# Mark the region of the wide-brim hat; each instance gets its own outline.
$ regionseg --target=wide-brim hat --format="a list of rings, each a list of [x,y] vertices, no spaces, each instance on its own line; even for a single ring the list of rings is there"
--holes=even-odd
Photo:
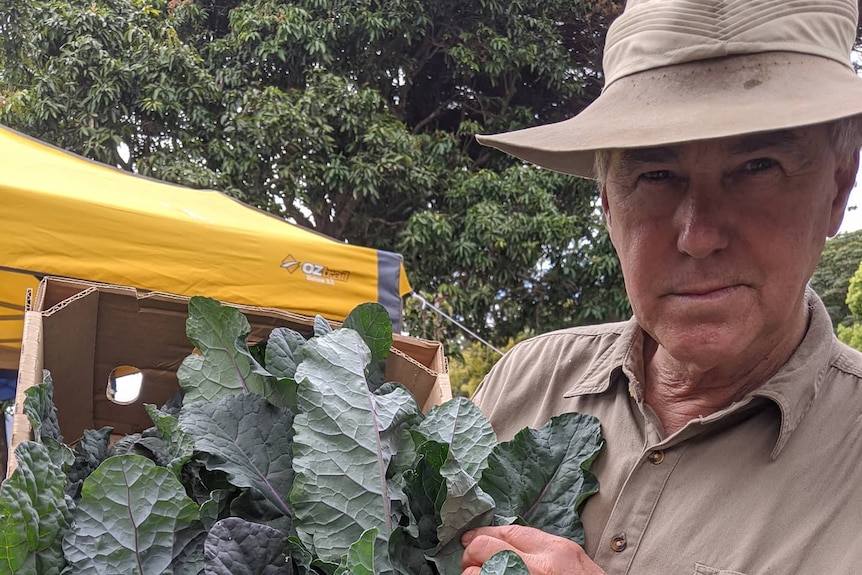
[[[496,135],[476,136],[479,142],[554,171],[594,178],[594,159],[596,150],[658,146],[812,125],[862,113],[862,78],[857,77],[849,57],[857,34],[857,0],[629,0],[624,13],[608,28],[603,65],[606,83],[600,96],[577,116],[564,121]]]

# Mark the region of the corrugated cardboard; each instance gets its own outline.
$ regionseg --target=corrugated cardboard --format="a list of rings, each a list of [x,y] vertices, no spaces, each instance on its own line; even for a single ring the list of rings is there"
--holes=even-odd
[[[86,430],[110,425],[119,436],[137,432],[153,426],[142,404],[162,405],[179,390],[176,372],[181,362],[194,350],[185,333],[185,323],[188,316],[188,298],[164,293],[138,291],[134,288],[48,277],[41,282],[31,311],[26,311],[12,439],[10,443],[9,474],[15,465],[12,453],[17,444],[31,436],[30,426],[22,410],[25,389],[42,382],[42,368],[51,371],[60,427],[66,441],[71,444]],[[441,343],[406,337],[396,334],[387,364],[386,377],[409,388],[425,411],[451,398],[451,390]],[[287,327],[309,336],[313,333],[313,319],[274,309],[237,306],[246,315],[252,328],[249,341],[253,343],[266,338],[274,327]],[[108,378],[113,368],[124,365],[136,366],[143,373],[144,381],[139,400],[129,405],[116,404],[107,397]]]

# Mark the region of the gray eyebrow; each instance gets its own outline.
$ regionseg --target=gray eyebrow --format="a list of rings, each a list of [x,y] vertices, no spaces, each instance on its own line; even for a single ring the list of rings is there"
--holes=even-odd
[[[770,132],[756,133],[735,138],[729,146],[730,153],[740,155],[773,148],[782,148],[792,150],[798,150],[801,146],[801,139],[797,130],[779,130]],[[680,156],[679,147],[675,146],[658,146],[660,147],[630,148],[618,150],[618,170],[628,170],[639,164],[650,163],[671,163],[679,160]]]
[[[662,146],[660,147],[638,148],[632,148],[622,149],[618,151],[618,158],[617,169],[623,172],[629,171],[639,164],[652,163],[671,163],[679,160],[679,153],[676,147]]]
[[[792,130],[781,130],[777,131],[769,132],[748,135],[741,138],[729,147],[732,154],[745,154],[755,152],[759,150],[771,148],[780,148],[795,149],[800,147],[800,138],[797,132]]]

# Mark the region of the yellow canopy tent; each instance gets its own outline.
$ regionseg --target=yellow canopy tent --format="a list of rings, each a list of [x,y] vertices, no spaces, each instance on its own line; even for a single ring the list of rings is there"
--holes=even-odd
[[[397,327],[401,318],[401,297],[410,291],[400,255],[341,243],[239,202],[217,191],[190,189],[138,176],[82,158],[0,126],[0,368],[17,368],[27,288],[35,288],[43,275],[54,275],[187,295],[203,295],[234,303],[276,308],[340,321],[357,304],[374,300],[386,306]]]

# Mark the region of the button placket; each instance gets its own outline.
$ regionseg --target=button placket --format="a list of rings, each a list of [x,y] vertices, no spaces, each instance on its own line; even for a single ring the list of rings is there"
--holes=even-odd
[[[686,446],[675,446],[672,450],[660,449],[645,450],[639,461],[631,471],[617,499],[603,534],[604,542],[597,550],[595,560],[609,572],[615,572],[628,575],[642,538],[651,519],[653,511],[676,464],[686,450]]]

